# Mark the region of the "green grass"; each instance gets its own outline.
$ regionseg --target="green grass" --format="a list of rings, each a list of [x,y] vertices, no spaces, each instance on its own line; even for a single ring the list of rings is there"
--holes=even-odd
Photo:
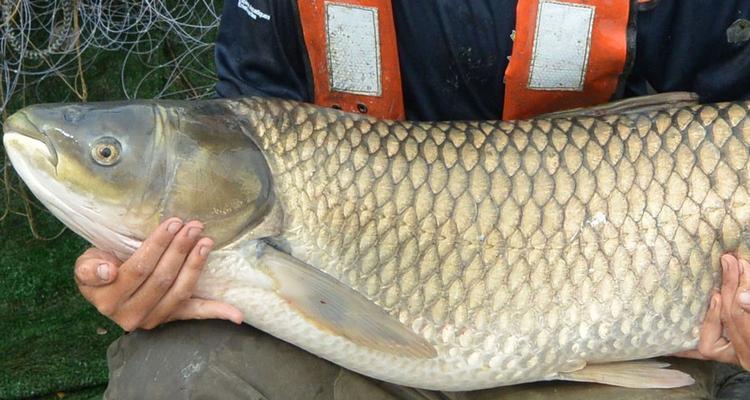
[[[36,240],[32,235],[26,217],[10,213],[0,224],[0,328],[0,398],[20,398],[101,385],[107,381],[105,352],[109,343],[118,337],[122,331],[100,314],[79,295],[72,278],[73,264],[76,258],[86,247],[86,242],[68,231],[52,241]],[[47,213],[37,212],[35,221],[40,233],[52,235],[61,229],[61,224]],[[14,198],[11,205],[13,209],[21,208],[20,199]]]

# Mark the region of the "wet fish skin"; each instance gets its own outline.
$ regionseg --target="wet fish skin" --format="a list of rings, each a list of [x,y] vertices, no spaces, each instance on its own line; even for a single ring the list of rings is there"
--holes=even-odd
[[[545,379],[596,380],[620,384],[624,381],[600,379],[585,365],[651,357],[694,347],[710,291],[719,282],[718,261],[723,251],[747,249],[750,129],[749,102],[697,105],[593,117],[570,115],[511,122],[391,122],[288,101],[250,98],[184,102],[141,102],[77,106],[37,106],[8,121],[4,141],[15,166],[37,196],[64,222],[98,246],[127,255],[163,217],[201,218],[217,244],[200,280],[197,295],[227,301],[242,309],[248,323],[353,370],[395,383],[446,390],[467,390]],[[384,310],[419,336],[426,346],[403,346],[404,351],[389,351],[377,337],[356,337],[379,330],[349,326]],[[683,376],[653,373],[664,365],[645,362],[612,368],[629,374],[628,384],[677,386],[686,382]],[[88,160],[89,148],[104,134],[123,143],[122,161],[106,170]],[[299,312],[310,293],[338,301],[339,309],[353,308],[354,317]],[[92,210],[110,216],[92,224],[80,216]],[[318,268],[343,283],[344,290],[316,276]],[[315,286],[336,292],[331,298],[308,290]],[[46,147],[55,150],[55,169],[49,165]],[[107,201],[96,203],[104,186]],[[64,118],[72,107],[77,118]],[[388,321],[377,319],[389,334]]]
[[[464,389],[564,376],[563,371],[574,370],[585,364],[652,357],[695,347],[710,291],[717,285],[720,254],[747,246],[750,125],[747,103],[727,103],[622,115],[506,122],[417,123],[380,121],[287,102],[249,100],[233,104],[234,111],[257,123],[253,136],[266,155],[286,218],[282,239],[290,245],[293,255],[332,274],[371,299],[436,345],[444,365],[407,363],[384,374],[383,366],[357,370],[419,386]],[[401,371],[413,371],[415,376],[403,377]]]

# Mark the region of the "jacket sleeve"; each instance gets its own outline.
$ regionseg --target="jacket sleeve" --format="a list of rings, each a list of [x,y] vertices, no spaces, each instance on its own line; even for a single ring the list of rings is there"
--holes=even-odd
[[[657,92],[680,91],[695,91],[704,102],[750,99],[750,41],[728,41],[727,30],[741,18],[750,18],[750,2],[742,0],[707,1],[703,0],[661,0],[654,9],[640,12],[637,18],[637,42],[635,63],[629,81],[630,96],[646,94],[645,90],[650,84]]]
[[[215,87],[217,95],[222,97],[245,96],[268,96],[309,102],[312,98],[312,83],[308,76],[308,62],[296,7],[296,0],[225,0],[215,48],[215,59],[218,82]]]

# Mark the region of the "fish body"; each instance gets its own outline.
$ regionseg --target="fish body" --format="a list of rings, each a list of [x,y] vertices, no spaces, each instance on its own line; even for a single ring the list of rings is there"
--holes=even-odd
[[[17,170],[37,196],[62,220],[93,243],[126,257],[164,217],[200,218],[217,244],[198,286],[197,295],[226,301],[242,309],[248,323],[352,370],[399,384],[442,390],[467,390],[549,379],[593,381],[639,387],[670,387],[692,383],[688,376],[652,362],[616,364],[694,348],[711,291],[720,279],[718,260],[725,251],[744,251],[748,244],[750,173],[750,102],[635,109],[615,113],[551,116],[527,121],[449,122],[385,121],[284,100],[242,98],[186,102],[163,102],[90,106],[49,106],[28,110],[5,126],[5,145]],[[84,158],[101,145],[102,135],[119,139],[123,160],[137,148],[142,167],[130,166],[93,189],[65,178],[64,159]],[[92,231],[78,207],[115,215],[122,222],[103,231]],[[152,121],[135,131],[101,116],[114,111],[125,121],[128,114]],[[102,166],[78,161],[77,173],[98,173]],[[40,166],[49,153],[57,152],[55,168]],[[63,123],[70,112],[90,119]],[[54,129],[73,137],[52,139]],[[65,141],[76,141],[65,156]],[[44,131],[37,136],[13,132]],[[56,179],[59,188],[41,183]]]

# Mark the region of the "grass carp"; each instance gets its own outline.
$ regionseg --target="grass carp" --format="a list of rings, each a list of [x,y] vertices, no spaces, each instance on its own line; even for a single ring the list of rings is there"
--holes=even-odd
[[[720,254],[747,248],[750,217],[750,102],[699,104],[680,94],[626,101],[592,109],[551,115],[527,121],[433,122],[386,121],[290,101],[258,98],[218,99],[192,102],[156,101],[30,106],[6,120],[4,145],[16,170],[33,192],[61,221],[97,246],[126,258],[159,222],[169,216],[202,220],[216,245],[198,285],[198,296],[226,301],[242,309],[248,323],[354,371],[399,384],[443,390],[468,390],[532,381],[557,379],[598,382],[633,387],[672,387],[692,384],[691,377],[652,361],[632,361],[694,348],[711,290],[718,285]]]

